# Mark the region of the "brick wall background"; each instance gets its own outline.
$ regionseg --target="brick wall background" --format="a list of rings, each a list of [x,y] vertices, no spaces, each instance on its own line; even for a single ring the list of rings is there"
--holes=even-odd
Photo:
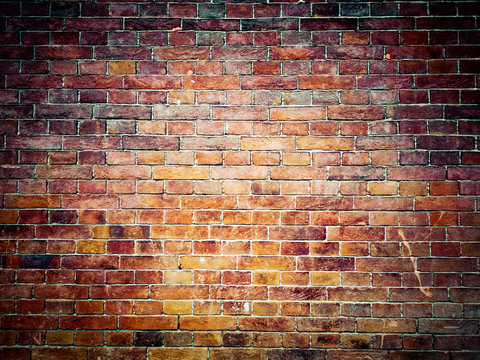
[[[0,3],[0,116],[1,178],[0,358],[5,359],[326,359],[330,360],[479,359],[480,151],[479,68],[479,1],[189,1],[11,1]]]

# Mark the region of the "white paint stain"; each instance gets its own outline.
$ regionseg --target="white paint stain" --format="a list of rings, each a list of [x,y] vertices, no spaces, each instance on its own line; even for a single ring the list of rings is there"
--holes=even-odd
[[[408,250],[410,259],[414,268],[414,273],[418,280],[420,288],[420,290],[425,296],[430,297],[432,296],[432,290],[423,286],[422,287],[422,283],[421,279],[420,274],[417,269],[417,265],[410,246],[402,229],[398,230],[399,237],[401,237],[403,242]],[[425,239],[427,239],[431,234],[431,229],[430,232]]]

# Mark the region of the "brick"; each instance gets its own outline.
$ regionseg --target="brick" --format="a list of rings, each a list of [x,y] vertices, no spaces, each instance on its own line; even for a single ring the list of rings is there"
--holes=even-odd
[[[297,210],[329,210],[333,208],[340,210],[349,210],[353,208],[353,203],[352,199],[345,197],[341,198],[331,197],[324,197],[317,196],[308,198],[302,197],[298,197],[296,205]]]
[[[173,316],[119,316],[119,329],[134,330],[160,330],[177,329],[177,318]]]
[[[151,348],[148,353],[149,355],[149,359],[158,360],[165,360],[173,358],[181,358],[187,360],[192,360],[197,359],[202,360],[206,360],[208,353],[206,348]]]
[[[189,239],[187,238],[203,239],[208,237],[208,228],[204,226],[186,226],[181,225],[175,226],[170,226],[156,225],[151,227],[151,234],[152,238],[157,238],[163,239],[168,238]]]
[[[309,107],[275,108],[270,108],[270,120],[275,120],[286,121],[290,120],[294,121],[311,120],[325,120],[326,113],[324,107]]]
[[[251,318],[245,318],[240,320],[239,325],[239,329],[242,330],[268,331],[272,331],[273,329],[277,329],[281,331],[292,331],[294,328],[294,323],[293,319],[281,318],[267,318],[253,317]]]
[[[416,210],[449,210],[464,211],[473,210],[473,199],[469,198],[464,198],[461,204],[452,197],[424,197],[416,199]]]
[[[303,150],[354,150],[354,138],[322,137],[317,138],[311,137],[299,137],[297,145],[298,149]]]
[[[315,270],[332,271],[349,270],[353,270],[353,258],[329,258],[311,257],[309,258],[305,258],[299,259],[298,268],[300,270]]]
[[[320,89],[324,90],[333,89],[353,89],[355,85],[355,80],[353,76],[344,76],[340,77],[336,76],[299,76],[299,89]]]
[[[356,147],[360,150],[378,150],[401,149],[413,149],[413,138],[409,137],[386,137],[380,136],[373,138],[361,137],[357,138]]]
[[[236,330],[236,319],[231,317],[223,316],[212,317],[204,316],[197,316],[193,317],[185,316],[181,316],[180,319],[180,329],[185,330]]]

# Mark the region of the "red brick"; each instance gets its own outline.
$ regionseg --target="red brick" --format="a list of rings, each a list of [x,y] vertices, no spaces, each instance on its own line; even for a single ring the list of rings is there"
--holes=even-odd
[[[11,315],[7,316],[2,316],[2,328],[5,329],[56,329],[58,326],[58,316],[50,315]]]
[[[468,211],[474,209],[474,203],[473,198],[463,198],[461,203],[453,197],[420,197],[416,199],[416,210],[445,210]]]
[[[299,76],[299,89],[321,89],[325,90],[332,89],[353,89],[355,85],[355,80],[353,76],[344,76],[340,77],[336,76]]]

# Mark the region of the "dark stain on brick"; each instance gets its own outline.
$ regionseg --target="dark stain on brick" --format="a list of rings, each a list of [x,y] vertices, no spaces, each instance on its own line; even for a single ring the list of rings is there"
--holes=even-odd
[[[233,346],[231,347],[242,346],[242,347],[249,346],[251,343],[251,337],[249,334],[245,333],[225,333],[223,336],[223,346]]]
[[[165,346],[172,346],[170,347],[179,346],[191,346],[192,344],[192,333],[190,332],[167,332],[165,333],[164,334],[164,340]]]
[[[291,349],[293,350],[270,350],[268,353],[268,359],[271,360],[321,360],[325,359],[324,350],[297,350]]]
[[[41,269],[58,267],[60,263],[59,256],[49,255],[20,255],[20,268],[41,268]]]
[[[159,332],[136,332],[135,335],[135,346],[141,346],[158,347],[163,346],[163,334]]]

